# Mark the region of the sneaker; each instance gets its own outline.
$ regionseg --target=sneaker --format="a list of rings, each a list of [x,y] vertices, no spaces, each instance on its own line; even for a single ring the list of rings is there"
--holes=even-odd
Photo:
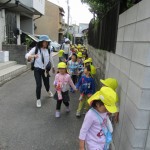
[[[53,93],[50,91],[49,90],[48,94],[51,99],[53,97]]]
[[[66,106],[66,112],[69,113],[70,111],[69,105],[67,108]]]
[[[81,116],[80,112],[76,112],[76,117],[80,117]]]
[[[55,116],[56,118],[60,118],[60,111],[56,111]]]
[[[39,108],[41,107],[41,100],[40,99],[36,101],[36,107]]]

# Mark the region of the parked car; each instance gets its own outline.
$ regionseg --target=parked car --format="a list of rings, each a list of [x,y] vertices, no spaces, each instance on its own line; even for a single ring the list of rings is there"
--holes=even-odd
[[[52,41],[50,45],[54,48],[53,50],[54,52],[58,52],[60,49],[61,45],[59,44],[55,41],[54,42]]]

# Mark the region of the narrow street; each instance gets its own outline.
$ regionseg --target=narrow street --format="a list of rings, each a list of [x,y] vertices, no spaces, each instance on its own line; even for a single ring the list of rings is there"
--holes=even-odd
[[[35,85],[35,83],[32,70],[27,72],[12,80],[3,85],[0,89],[0,150],[78,150],[78,136],[80,128],[82,123],[82,119],[77,119],[75,115],[76,110],[78,103],[78,94],[70,94],[71,100],[70,104],[71,110],[70,114],[66,114],[64,105],[62,105],[62,113],[61,118],[58,119],[54,117],[55,112],[55,108],[56,102],[52,97],[51,99],[48,97],[44,87],[44,85],[42,89],[42,108],[36,108]],[[54,93],[53,83],[54,77],[52,74],[51,81],[51,89]],[[56,65],[58,61],[56,56],[54,58]]]

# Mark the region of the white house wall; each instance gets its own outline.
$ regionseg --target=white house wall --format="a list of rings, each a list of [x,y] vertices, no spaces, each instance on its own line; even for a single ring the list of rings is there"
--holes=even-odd
[[[45,11],[45,0],[20,0],[20,2],[27,6],[36,10],[42,14],[44,15]]]

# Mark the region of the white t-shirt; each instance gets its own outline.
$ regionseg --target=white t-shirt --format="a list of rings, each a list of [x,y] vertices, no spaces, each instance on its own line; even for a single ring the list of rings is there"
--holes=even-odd
[[[70,52],[70,44],[63,43],[62,48],[64,50],[64,54],[69,54]]]
[[[51,54],[50,52],[50,56],[48,50],[49,49],[42,49],[41,47],[41,53],[39,49],[38,50],[38,51],[37,55],[38,53],[38,58],[35,59],[34,67],[41,68],[41,69],[45,69],[45,68],[49,61],[51,61],[53,68],[54,66],[54,62]],[[35,49],[37,48],[36,47],[32,48],[26,55],[25,57],[27,60],[30,55],[34,55],[35,53]],[[43,65],[42,59],[42,55],[43,54],[44,59],[44,63]]]

